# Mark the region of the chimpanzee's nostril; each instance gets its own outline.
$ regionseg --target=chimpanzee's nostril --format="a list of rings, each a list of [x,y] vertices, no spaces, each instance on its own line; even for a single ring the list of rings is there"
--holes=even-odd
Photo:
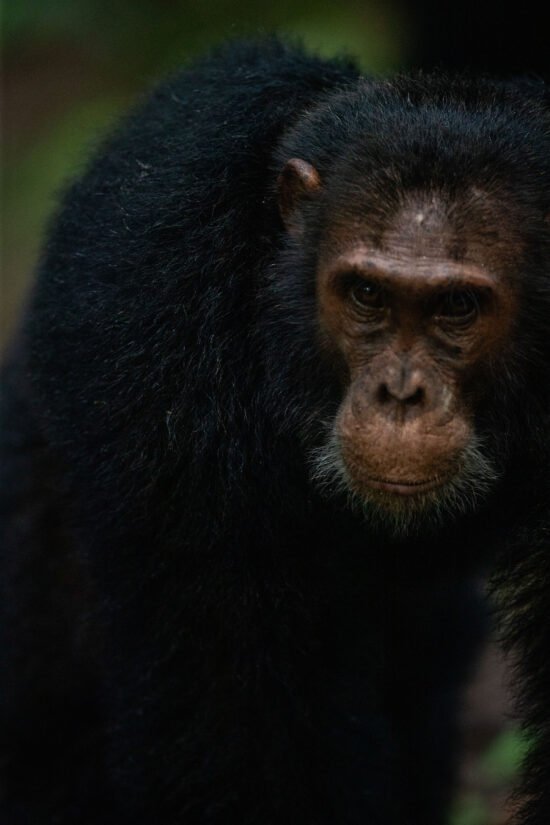
[[[407,406],[416,406],[422,404],[425,399],[425,392],[423,388],[419,386],[409,386],[391,387],[384,382],[379,385],[377,392],[377,400],[380,405],[386,405],[397,402]]]
[[[424,399],[424,391],[420,386],[410,395],[402,399],[401,400],[410,405],[417,405],[422,403]]]
[[[389,390],[386,384],[382,382],[379,386],[377,394],[377,399],[379,404],[384,405],[392,401],[392,395]]]

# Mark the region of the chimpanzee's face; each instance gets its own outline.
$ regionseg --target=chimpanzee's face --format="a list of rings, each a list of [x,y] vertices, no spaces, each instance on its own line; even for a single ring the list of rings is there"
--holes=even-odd
[[[488,367],[504,352],[515,316],[517,300],[511,279],[505,277],[516,252],[503,241],[487,244],[464,219],[459,232],[448,216],[448,208],[442,198],[430,193],[410,193],[381,231],[369,232],[368,217],[357,216],[348,227],[340,222],[327,228],[318,256],[317,289],[318,320],[323,348],[332,355],[341,375],[343,398],[326,445],[316,455],[316,471],[323,481],[338,483],[367,505],[366,511],[379,516],[397,532],[408,531],[428,518],[437,521],[439,513],[469,509],[488,491],[498,475],[495,464],[485,452],[475,429],[475,407],[487,392]],[[301,188],[320,185],[313,167],[296,166]],[[292,205],[290,174],[287,170],[286,206]]]

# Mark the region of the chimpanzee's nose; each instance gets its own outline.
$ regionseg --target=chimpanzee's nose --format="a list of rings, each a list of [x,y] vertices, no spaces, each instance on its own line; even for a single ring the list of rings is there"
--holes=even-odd
[[[407,410],[414,407],[422,406],[426,401],[426,391],[425,382],[421,373],[417,370],[410,370],[403,367],[398,370],[389,372],[379,384],[376,395],[378,403],[383,406],[396,406]]]

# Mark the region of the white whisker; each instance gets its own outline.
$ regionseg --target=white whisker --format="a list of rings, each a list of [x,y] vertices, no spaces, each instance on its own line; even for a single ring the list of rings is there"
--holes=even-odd
[[[323,496],[330,497],[344,494],[351,509],[366,519],[372,527],[399,538],[425,531],[433,531],[452,520],[475,509],[487,495],[498,479],[499,473],[496,466],[483,452],[482,439],[474,437],[460,455],[454,475],[436,488],[415,495],[399,496],[363,486],[359,492],[344,462],[338,435],[332,426],[323,446],[313,449],[310,454],[310,470],[312,481]]]

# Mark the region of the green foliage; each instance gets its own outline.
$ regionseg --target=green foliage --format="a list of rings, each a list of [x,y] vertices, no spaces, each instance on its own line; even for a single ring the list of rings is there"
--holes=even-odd
[[[457,805],[452,813],[449,821],[449,825],[489,825],[490,819],[489,806],[478,794],[470,794],[463,797]]]
[[[511,728],[502,732],[482,758],[480,765],[480,770],[487,779],[494,782],[502,781],[509,782],[516,777],[525,758],[532,744],[531,740],[516,728]]]
[[[370,68],[383,68],[398,62],[399,46],[397,33],[403,31],[395,7],[372,0],[362,3],[357,0],[342,0],[336,7],[331,0],[282,0],[268,5],[260,0],[211,0],[207,3],[186,0],[41,0],[10,0],[4,10],[4,38],[9,48],[22,41],[41,42],[65,39],[73,44],[80,41],[80,46],[115,63],[121,70],[160,71],[179,62],[186,55],[202,50],[212,43],[226,38],[278,31],[304,35],[307,43],[325,54],[333,54],[343,48],[357,56]]]
[[[520,729],[514,727],[503,731],[494,741],[480,758],[474,768],[476,780],[476,788],[460,797],[455,804],[448,825],[493,825],[492,813],[502,805],[502,801],[510,792],[519,774],[521,766],[532,744],[531,740],[522,733]]]
[[[57,35],[61,32],[73,33],[85,27],[87,18],[92,7],[96,5],[95,0],[47,0],[9,0],[3,6],[3,19],[4,39],[9,44],[16,39],[20,40],[40,34],[42,39]]]

